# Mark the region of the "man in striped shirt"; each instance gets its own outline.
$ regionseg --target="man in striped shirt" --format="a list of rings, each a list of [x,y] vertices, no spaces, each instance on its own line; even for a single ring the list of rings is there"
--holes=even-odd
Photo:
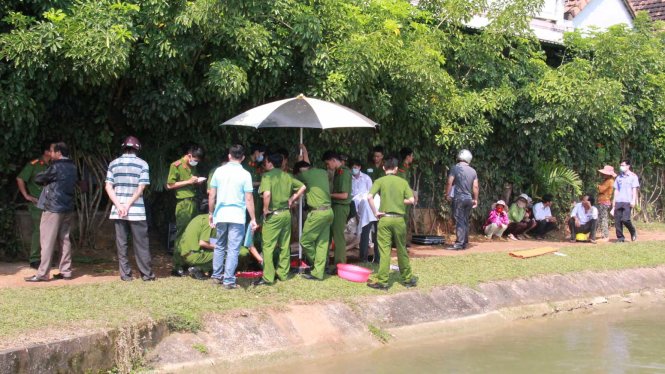
[[[113,205],[109,219],[114,220],[118,258],[119,262],[120,276],[123,281],[132,281],[131,268],[127,255],[128,247],[128,237],[131,230],[135,258],[143,281],[150,281],[156,279],[151,268],[151,264],[145,206],[142,195],[146,186],[150,184],[148,164],[136,155],[141,147],[139,140],[132,136],[128,136],[122,144],[123,155],[109,164],[106,180],[106,190]]]

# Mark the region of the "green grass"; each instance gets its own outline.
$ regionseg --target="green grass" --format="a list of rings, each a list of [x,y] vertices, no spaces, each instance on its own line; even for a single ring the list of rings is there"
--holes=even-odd
[[[347,282],[336,277],[328,278],[323,282],[312,282],[296,277],[271,287],[252,288],[244,279],[240,289],[229,291],[209,283],[186,278],[164,278],[154,282],[110,282],[101,284],[36,288],[0,289],[0,338],[7,339],[25,332],[50,327],[57,328],[83,325],[87,327],[112,327],[149,318],[168,321],[170,327],[175,330],[195,331],[202,327],[201,320],[206,313],[226,311],[239,308],[282,307],[289,303],[340,300],[353,304],[359,297],[385,294],[385,292],[371,289],[362,284]],[[529,277],[542,274],[565,273],[587,270],[597,271],[654,266],[665,264],[664,242],[636,242],[638,243],[585,245],[561,249],[568,257],[548,255],[525,260],[512,258],[505,253],[488,253],[449,257],[412,259],[413,273],[419,277],[419,290],[427,290],[437,286],[458,285],[474,287],[483,282]],[[388,293],[404,292],[405,288],[398,283],[399,275],[393,272],[390,279],[392,286]]]
[[[652,222],[648,223],[637,221],[633,222],[636,228],[641,231],[641,230],[653,232],[665,232],[665,223],[661,222]],[[612,231],[614,227],[610,227],[610,231]]]

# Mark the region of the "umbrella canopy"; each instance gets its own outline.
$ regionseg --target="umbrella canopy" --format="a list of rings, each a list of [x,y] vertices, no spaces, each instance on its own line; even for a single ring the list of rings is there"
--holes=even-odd
[[[356,127],[365,128],[374,128],[377,123],[350,108],[334,103],[306,97],[301,94],[294,98],[277,101],[259,106],[249,110],[221,124],[253,127],[258,129],[265,128],[301,128],[326,129]]]

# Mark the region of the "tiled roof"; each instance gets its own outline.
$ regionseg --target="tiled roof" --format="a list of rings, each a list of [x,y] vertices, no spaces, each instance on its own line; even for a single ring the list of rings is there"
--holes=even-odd
[[[572,19],[578,15],[590,2],[592,0],[565,0],[564,11],[564,18],[568,20]]]
[[[662,18],[654,18],[654,16],[649,9],[653,8],[661,17],[665,17],[665,0],[623,0],[624,3],[627,9],[634,18],[634,12],[641,10],[647,10],[651,15],[652,19],[664,19]],[[564,9],[564,19],[571,20],[577,16],[592,0],[565,0]],[[638,8],[637,4],[640,4]]]
[[[665,0],[629,0],[632,7],[635,12],[640,11],[645,11],[649,13],[650,17],[654,20],[665,20]]]

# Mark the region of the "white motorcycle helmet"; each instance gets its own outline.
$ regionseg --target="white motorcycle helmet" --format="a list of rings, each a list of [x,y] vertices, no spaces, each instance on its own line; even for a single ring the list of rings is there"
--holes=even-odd
[[[470,151],[466,149],[461,149],[463,150],[460,150],[457,156],[457,160],[459,161],[463,161],[470,164],[472,159],[472,155]]]

